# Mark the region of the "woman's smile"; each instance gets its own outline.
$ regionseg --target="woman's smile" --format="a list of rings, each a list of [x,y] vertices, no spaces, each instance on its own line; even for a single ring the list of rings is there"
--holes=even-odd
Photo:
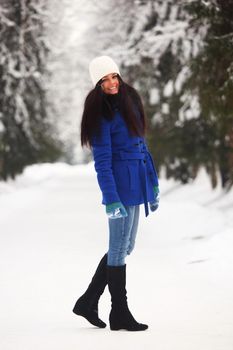
[[[108,94],[117,94],[119,90],[119,82],[118,75],[116,73],[112,73],[105,76],[102,79],[101,86],[104,92]],[[111,84],[114,83],[114,85]]]
[[[118,92],[118,88],[116,87],[113,87],[109,88],[110,92],[113,93],[117,93]]]

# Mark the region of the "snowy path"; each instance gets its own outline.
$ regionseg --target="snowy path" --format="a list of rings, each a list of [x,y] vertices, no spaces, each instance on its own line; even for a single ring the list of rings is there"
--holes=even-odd
[[[232,193],[222,197],[220,190],[210,191],[208,182],[203,173],[193,185],[181,186],[161,179],[161,202],[160,209],[145,219],[142,206],[138,238],[134,253],[127,259],[129,304],[136,319],[149,324],[149,330],[145,332],[133,333],[121,331],[112,333],[108,328],[103,330],[92,327],[83,319],[76,316],[71,311],[76,298],[83,292],[89,281],[97,263],[107,248],[107,222],[103,206],[99,204],[101,199],[92,165],[72,167],[64,164],[45,164],[28,167],[23,175],[18,177],[15,182],[0,183],[0,274],[0,349],[5,350],[50,350],[97,349],[194,350],[233,350],[233,256],[232,252],[233,234],[233,197]],[[107,289],[100,303],[100,315],[106,322],[108,318],[110,299]]]

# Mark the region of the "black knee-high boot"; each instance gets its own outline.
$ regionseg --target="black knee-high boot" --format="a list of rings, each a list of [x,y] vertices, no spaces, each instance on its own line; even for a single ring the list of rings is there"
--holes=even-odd
[[[106,269],[107,263],[107,254],[105,254],[101,260],[91,281],[86,291],[77,301],[73,309],[74,313],[85,318],[92,324],[100,328],[106,327],[106,323],[103,322],[98,316],[98,302],[100,297],[104,291],[105,287],[107,283],[107,273]]]
[[[107,271],[108,285],[111,296],[112,306],[111,311],[109,316],[110,328],[112,330],[116,330],[125,329],[129,331],[139,331],[145,330],[149,327],[144,324],[138,323],[134,318],[129,310],[127,302],[126,279],[126,265],[121,266],[107,266]]]

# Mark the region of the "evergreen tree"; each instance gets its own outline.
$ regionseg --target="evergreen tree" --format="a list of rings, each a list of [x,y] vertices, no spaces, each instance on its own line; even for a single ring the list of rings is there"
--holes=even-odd
[[[196,91],[200,102],[201,110],[200,120],[202,125],[202,130],[200,130],[198,150],[202,154],[201,161],[205,166],[211,177],[213,186],[217,185],[217,171],[220,171],[222,186],[229,189],[233,184],[233,67],[232,63],[233,51],[233,0],[226,1],[222,0],[208,1],[202,1],[194,1],[186,8],[193,17],[189,24],[195,28],[205,23],[208,29],[204,40],[204,44],[202,49],[196,58],[191,62],[192,74],[185,87],[191,92]]]
[[[6,179],[10,176],[14,178],[15,175],[21,172],[26,165],[43,161],[55,161],[61,154],[61,145],[54,137],[54,129],[49,121],[45,79],[46,75],[46,59],[48,51],[44,35],[44,14],[45,4],[42,0],[39,4],[36,0],[0,0],[0,7],[0,119],[0,178]]]

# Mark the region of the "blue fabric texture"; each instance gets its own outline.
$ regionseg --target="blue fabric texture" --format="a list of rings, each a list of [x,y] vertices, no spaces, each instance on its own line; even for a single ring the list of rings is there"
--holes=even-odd
[[[158,185],[158,176],[150,153],[146,144],[145,138],[130,135],[126,124],[119,110],[115,110],[114,118],[109,121],[102,117],[101,128],[101,134],[92,138],[92,147],[95,169],[97,173],[97,178],[102,194],[102,204],[108,205],[116,202],[120,202],[125,206],[132,206],[144,203],[146,217],[149,213],[147,203],[154,200],[154,192],[153,187]]]

